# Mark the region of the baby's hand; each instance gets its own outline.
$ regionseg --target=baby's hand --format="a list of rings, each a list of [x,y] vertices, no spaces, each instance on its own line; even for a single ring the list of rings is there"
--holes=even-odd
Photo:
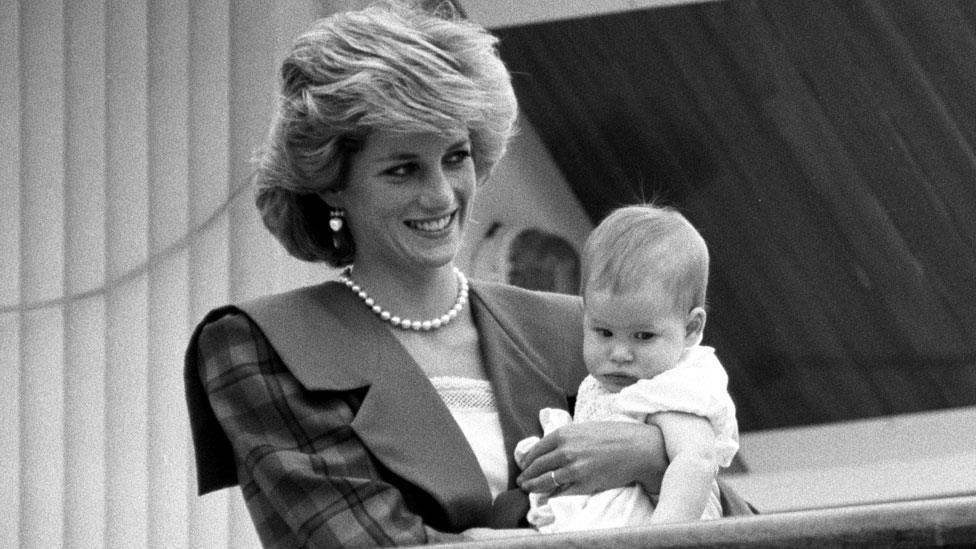
[[[516,463],[520,469],[524,469],[528,464],[525,459],[530,450],[540,441],[539,437],[533,436],[521,440],[517,444],[514,451],[514,456]]]
[[[556,408],[545,408],[539,411],[540,424],[541,424],[545,436],[561,427],[572,423],[572,417],[567,411]]]
[[[557,429],[572,422],[571,416],[564,410],[553,408],[542,408],[539,413],[540,423],[543,429],[543,435],[548,434]],[[525,469],[529,463],[525,458],[532,448],[540,441],[540,437],[532,436],[519,441],[516,446],[514,452],[514,456],[516,463],[520,469]]]

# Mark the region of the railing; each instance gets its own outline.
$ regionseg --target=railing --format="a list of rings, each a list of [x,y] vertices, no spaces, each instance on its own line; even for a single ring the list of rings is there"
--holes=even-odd
[[[550,549],[577,548],[581,549],[778,547],[919,547],[968,546],[976,543],[976,496],[959,497],[773,514],[685,524],[607,530],[565,534],[539,535],[457,544],[462,549]]]

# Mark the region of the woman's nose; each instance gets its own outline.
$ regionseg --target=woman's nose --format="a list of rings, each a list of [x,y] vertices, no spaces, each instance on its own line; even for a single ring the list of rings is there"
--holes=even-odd
[[[424,191],[420,197],[421,205],[427,208],[435,209],[452,206],[454,199],[454,190],[451,179],[441,169],[431,170],[424,186]]]

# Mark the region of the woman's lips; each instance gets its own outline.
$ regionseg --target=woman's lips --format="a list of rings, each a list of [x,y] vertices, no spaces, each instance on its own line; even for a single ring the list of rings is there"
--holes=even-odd
[[[456,211],[438,218],[423,220],[410,220],[405,222],[410,228],[424,232],[435,232],[440,231],[448,227],[448,226],[454,218]]]

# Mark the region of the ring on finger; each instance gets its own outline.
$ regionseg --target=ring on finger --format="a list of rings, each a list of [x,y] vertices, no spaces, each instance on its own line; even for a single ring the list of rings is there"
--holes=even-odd
[[[563,485],[557,481],[555,474],[555,470],[551,470],[550,473],[550,478],[555,488],[558,489],[562,487]]]

